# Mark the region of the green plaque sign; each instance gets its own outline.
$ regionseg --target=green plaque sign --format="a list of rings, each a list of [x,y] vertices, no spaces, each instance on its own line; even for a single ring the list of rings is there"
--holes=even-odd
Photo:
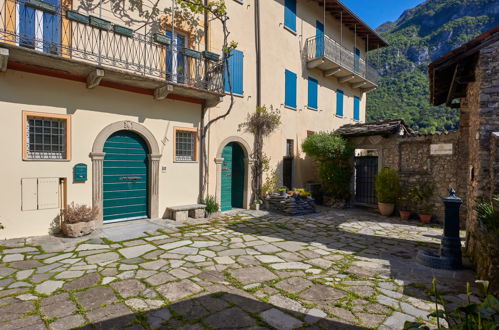
[[[82,182],[87,181],[87,165],[82,163],[81,163],[74,165],[73,174],[73,181],[78,182]]]

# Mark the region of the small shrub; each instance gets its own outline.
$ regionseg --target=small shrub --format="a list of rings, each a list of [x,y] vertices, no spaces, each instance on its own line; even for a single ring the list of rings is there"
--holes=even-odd
[[[63,223],[71,223],[88,222],[96,219],[99,213],[99,209],[96,207],[92,207],[82,204],[76,204],[73,202],[61,211],[62,218]]]
[[[477,215],[477,218],[479,222],[481,227],[487,231],[492,232],[499,231],[499,210],[494,209],[493,203],[486,200],[479,200],[474,209]],[[492,198],[497,200],[499,196]]]
[[[209,214],[215,213],[219,211],[219,205],[216,200],[215,196],[209,195],[205,198],[204,203],[206,206],[205,211]]]
[[[425,214],[429,214],[431,213],[433,208],[433,203],[430,201],[433,196],[436,186],[434,183],[430,182],[422,182],[417,189],[417,193],[418,197],[417,198],[419,206],[418,207],[420,212],[424,212]]]
[[[400,179],[396,171],[388,168],[384,168],[376,175],[375,184],[376,197],[380,203],[388,203],[395,204],[400,194]]]

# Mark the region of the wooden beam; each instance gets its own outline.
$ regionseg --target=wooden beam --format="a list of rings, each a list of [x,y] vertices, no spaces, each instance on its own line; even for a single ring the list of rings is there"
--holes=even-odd
[[[315,59],[308,62],[307,65],[308,69],[312,69],[315,68],[324,63],[324,59],[322,58],[317,58],[319,59]]]
[[[365,81],[361,81],[363,82],[354,83],[350,86],[353,86],[351,87],[355,89],[365,85],[368,83]]]
[[[373,86],[375,87],[365,88],[363,88],[361,89],[363,93],[367,93],[371,91],[376,89],[378,87]]]
[[[459,64],[456,64],[453,74],[452,79],[450,83],[448,93],[446,99],[446,105],[449,107],[452,101],[454,92],[456,85],[456,79],[458,72],[459,68]]]
[[[324,74],[325,77],[329,77],[334,75],[342,71],[341,67],[337,67],[337,68],[330,69],[325,71]]]
[[[0,48],[0,72],[6,72],[7,68],[8,61],[9,55],[9,50],[5,48]]]
[[[340,84],[341,83],[344,83],[351,80],[355,78],[355,75],[348,75],[350,76],[346,76],[339,79]]]
[[[162,100],[166,98],[172,91],[173,93],[173,85],[168,85],[167,83],[167,85],[159,87],[154,90],[154,99],[158,100]]]
[[[100,69],[96,69],[88,74],[86,81],[87,87],[87,88],[91,89],[94,88],[99,85],[101,81],[104,76],[104,70]]]

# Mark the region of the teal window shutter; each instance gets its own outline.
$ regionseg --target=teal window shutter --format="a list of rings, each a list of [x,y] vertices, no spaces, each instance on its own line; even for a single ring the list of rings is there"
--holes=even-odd
[[[338,89],[337,92],[337,102],[336,107],[337,105],[336,114],[338,116],[343,117],[343,99],[344,95],[343,91]]]
[[[359,121],[360,119],[360,98],[356,96],[354,98],[354,120]]]
[[[231,51],[230,56],[228,62],[228,70],[230,73],[233,94],[237,94],[242,95],[244,94],[243,82],[244,62],[244,52],[235,49]],[[226,69],[224,76],[224,84],[225,92],[230,93],[230,87],[228,81],[228,75]]]
[[[359,72],[360,70],[360,49],[356,48],[354,50],[354,68],[355,72]]]
[[[285,106],[296,109],[297,104],[297,100],[296,102],[297,96],[297,75],[289,70],[285,70]]]
[[[308,80],[308,107],[312,109],[317,110],[318,108],[318,82],[316,79],[309,77]]]
[[[296,0],[285,0],[285,16],[284,23],[285,27],[289,29],[294,32],[296,32]]]

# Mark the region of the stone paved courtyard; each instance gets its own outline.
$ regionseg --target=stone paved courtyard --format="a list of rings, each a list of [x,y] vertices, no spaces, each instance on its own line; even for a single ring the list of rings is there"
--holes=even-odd
[[[4,241],[1,245],[0,286],[0,329],[68,329],[72,328],[125,329],[218,329],[222,328],[333,329],[361,329],[365,328],[400,329],[405,320],[427,320],[426,316],[434,306],[428,294],[433,276],[437,277],[440,288],[451,306],[464,299],[466,281],[474,281],[473,271],[437,271],[418,265],[414,261],[418,248],[438,248],[442,230],[382,217],[360,210],[324,210],[312,216],[290,217],[260,213],[259,217],[244,213],[222,216],[209,222],[178,224],[168,221],[144,221],[108,226],[89,237],[76,240],[47,237]]]

